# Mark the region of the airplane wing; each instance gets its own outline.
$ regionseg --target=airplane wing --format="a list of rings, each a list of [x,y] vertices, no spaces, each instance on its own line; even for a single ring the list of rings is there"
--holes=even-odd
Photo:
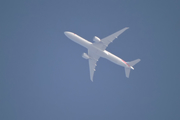
[[[88,54],[90,58],[89,61],[90,77],[90,78],[93,83],[93,77],[95,69],[96,65],[97,67],[96,63],[100,57],[101,56],[99,56],[93,52],[89,50],[88,49]]]
[[[126,27],[122,29],[106,37],[100,40],[102,41],[97,43],[96,42],[92,44],[95,46],[101,49],[101,50],[105,50],[109,44],[109,43],[114,42],[112,41],[116,38],[126,30],[130,27]]]

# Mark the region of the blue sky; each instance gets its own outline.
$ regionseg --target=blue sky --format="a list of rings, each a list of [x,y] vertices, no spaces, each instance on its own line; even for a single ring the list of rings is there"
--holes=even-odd
[[[1,17],[0,22],[0,117],[1,120],[64,120],[149,120],[176,120],[180,119],[180,78],[179,74],[180,63],[179,65],[180,57],[179,53],[180,49],[180,44],[179,40],[180,36],[180,18],[179,14],[180,8],[180,2],[176,0],[159,0],[155,1],[145,0],[96,0],[91,0],[87,1],[83,0],[39,0],[33,1],[9,0],[11,1],[0,0],[0,13]],[[108,46],[107,50],[118,56],[126,61],[131,61],[140,58],[142,61],[135,66],[135,70],[131,72],[129,80],[125,77],[124,68],[118,66],[103,58],[99,59],[94,76],[94,82],[90,82],[88,61],[81,57],[82,53],[87,52],[86,49],[70,40],[64,35],[64,31],[70,31],[75,33],[92,42],[94,36],[98,36],[99,38],[103,38],[125,27],[131,27],[121,35],[112,43]]]

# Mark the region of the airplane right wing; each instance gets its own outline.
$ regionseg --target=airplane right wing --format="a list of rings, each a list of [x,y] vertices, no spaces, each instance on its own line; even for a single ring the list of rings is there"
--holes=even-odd
[[[95,69],[96,65],[97,67],[96,63],[100,57],[101,56],[99,56],[91,51],[89,50],[88,49],[88,54],[90,58],[89,61],[90,77],[90,78],[93,83],[93,77]]]
[[[100,40],[102,41],[97,43],[96,42],[92,44],[94,45],[102,50],[105,50],[110,43],[113,42],[114,39],[116,38],[126,30],[130,28],[128,27],[126,27],[122,29],[106,37]]]

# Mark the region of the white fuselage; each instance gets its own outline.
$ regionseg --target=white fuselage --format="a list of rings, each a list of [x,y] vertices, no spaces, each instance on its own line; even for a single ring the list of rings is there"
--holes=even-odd
[[[93,45],[92,43],[83,38],[79,36],[74,33],[70,32],[64,32],[67,37],[73,41],[85,47],[89,50],[93,51],[94,53],[99,55],[101,57],[105,58],[114,63],[120,65],[124,67],[130,67],[125,61],[113,54],[105,50],[102,50]]]

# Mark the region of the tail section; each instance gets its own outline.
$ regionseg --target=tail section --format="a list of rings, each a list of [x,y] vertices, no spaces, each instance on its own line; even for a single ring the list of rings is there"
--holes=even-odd
[[[140,62],[140,59],[136,59],[136,60],[129,62],[127,62],[128,65],[133,66],[139,62]]]
[[[125,73],[127,78],[129,78],[130,72],[130,68],[125,67]]]
[[[131,66],[129,67],[125,67],[125,73],[127,78],[129,78],[131,68],[132,69],[134,70],[133,66],[139,62],[140,62],[140,59],[136,59],[136,60],[129,62],[126,63]]]

